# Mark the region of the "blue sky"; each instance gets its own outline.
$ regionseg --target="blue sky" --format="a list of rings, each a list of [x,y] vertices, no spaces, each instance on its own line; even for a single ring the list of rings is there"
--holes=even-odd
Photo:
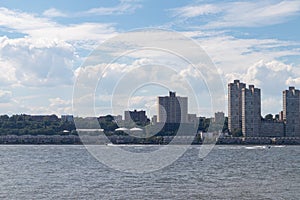
[[[227,83],[236,79],[240,79],[248,84],[254,84],[262,89],[262,114],[272,113],[277,114],[282,108],[282,91],[290,85],[300,88],[300,1],[295,0],[213,1],[163,1],[141,0],[101,1],[97,0],[85,1],[32,1],[5,0],[0,2],[0,114],[18,114],[22,113],[35,114],[72,114],[72,99],[74,82],[81,66],[91,52],[105,41],[130,30],[148,27],[169,29],[181,33],[197,42],[207,53],[214,63],[227,88]],[[159,90],[156,85],[150,93],[151,88],[143,88],[149,90],[145,96],[142,92],[136,92],[129,108],[146,109],[151,115],[156,113],[156,95],[165,95],[166,90]],[[211,115],[204,103],[199,111],[193,106],[189,106],[189,112],[207,116]],[[116,78],[125,72],[115,67],[116,71],[111,72]],[[87,77],[96,76],[96,72],[92,70],[85,70]],[[120,110],[112,114],[122,114]],[[188,70],[181,72],[186,75]],[[105,110],[98,113],[105,114]],[[204,90],[198,94],[203,95]],[[139,60],[144,59],[140,55]]]

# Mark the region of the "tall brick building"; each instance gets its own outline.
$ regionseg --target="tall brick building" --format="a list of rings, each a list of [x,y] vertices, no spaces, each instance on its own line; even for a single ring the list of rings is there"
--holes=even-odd
[[[242,89],[242,132],[244,136],[251,137],[258,137],[261,132],[261,94],[260,89],[254,87],[254,85],[249,85],[249,89],[245,88]]]
[[[283,119],[285,123],[285,136],[288,137],[296,137],[294,136],[300,137],[300,91],[296,89],[294,88],[296,87],[289,87],[289,89],[284,91],[283,92]]]
[[[242,83],[238,80],[233,81],[235,82],[228,84],[228,125],[229,131],[233,134],[241,134],[246,137],[300,137],[300,91],[290,86],[288,90],[283,91],[283,106],[282,117],[280,114],[279,119],[262,119],[261,114],[261,93],[260,89],[254,87],[254,85],[249,85],[249,88],[246,88],[246,84]]]
[[[242,89],[246,87],[246,83],[242,83],[238,80],[234,80],[234,82],[228,84],[228,127],[230,132],[232,133],[241,132],[242,130]]]
[[[185,123],[187,122],[188,110],[188,99],[189,98],[185,97],[176,96],[176,94],[177,93],[169,91],[169,96],[159,97],[158,98],[158,106],[159,104],[158,111],[158,122],[173,123]]]

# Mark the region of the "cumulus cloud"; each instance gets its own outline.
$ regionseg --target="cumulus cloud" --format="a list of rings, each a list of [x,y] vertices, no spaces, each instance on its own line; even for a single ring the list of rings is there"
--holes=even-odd
[[[135,59],[130,62],[124,63],[100,64],[92,66],[87,66],[76,70],[76,75],[77,79],[76,83],[74,100],[76,108],[84,108],[93,106],[94,102],[99,114],[104,108],[106,109],[112,106],[118,114],[122,114],[125,109],[145,109],[151,113],[156,113],[157,106],[154,106],[156,101],[156,97],[160,95],[168,95],[168,90],[175,90],[179,94],[186,96],[193,94],[191,90],[191,86],[195,86],[197,89],[205,87],[196,80],[200,76],[194,76],[193,69],[185,70],[185,66],[182,66],[182,71],[177,72],[169,67],[156,66],[155,64],[149,65],[152,62],[148,59],[140,58],[142,59]],[[186,79],[193,78],[193,83],[188,83]],[[195,100],[189,103],[195,107]],[[198,91],[194,91],[196,96],[201,93]],[[82,114],[88,110],[86,109],[81,109]]]
[[[229,73],[225,75],[227,82],[231,82],[235,79],[239,79],[249,84],[254,84],[258,87],[262,88],[264,94],[276,94],[280,93],[282,89],[286,88],[288,85],[288,80],[293,80],[291,79],[297,78],[297,74],[294,73],[291,66],[276,60],[270,61],[265,61],[261,60],[249,67],[245,73]]]
[[[234,79],[239,79],[244,82],[248,85],[253,84],[257,87],[261,89],[262,107],[262,113],[268,114],[276,109],[278,113],[282,108],[282,91],[287,89],[288,87],[292,85],[300,88],[299,74],[294,71],[292,66],[281,62],[276,60],[270,61],[265,61],[261,60],[249,67],[245,73],[230,73],[225,76],[228,82],[233,82]]]
[[[2,37],[0,40],[0,62],[1,66],[0,71],[1,76],[4,74],[1,81],[15,85],[38,86],[55,86],[59,85],[72,84],[73,78],[73,72],[72,67],[75,57],[74,52],[74,48],[66,42],[56,40],[41,39],[35,40],[30,38],[10,39],[6,37]]]
[[[46,10],[42,16],[35,14],[0,7],[0,25],[4,31],[24,34],[25,38],[11,39],[3,36],[0,40],[0,85],[24,85],[29,91],[31,87],[48,86],[71,85],[74,77],[81,73],[81,78],[87,86],[93,86],[91,91],[95,92],[95,86],[99,78],[103,76],[102,80],[103,88],[108,90],[104,93],[106,102],[110,91],[114,91],[114,85],[123,77],[123,85],[129,84],[134,85],[138,79],[146,80],[150,77],[156,80],[170,80],[172,88],[184,91],[186,86],[180,81],[188,77],[193,81],[200,92],[205,87],[204,83],[199,84],[200,75],[185,63],[179,62],[171,56],[167,57],[158,51],[138,51],[130,55],[137,60],[132,63],[114,63],[102,74],[106,61],[96,66],[91,66],[73,71],[72,66],[79,48],[84,48],[88,51],[101,41],[116,35],[116,31],[113,24],[88,22],[75,24],[61,24],[50,18],[59,17],[70,17],[69,13],[65,13],[53,8]],[[300,81],[293,65],[288,65],[278,61],[282,56],[299,55],[299,48],[293,42],[285,42],[274,39],[240,39],[219,31],[201,31],[185,32],[190,37],[196,38],[198,43],[202,46],[216,64],[219,72],[223,73],[228,81],[239,78],[249,84],[252,83],[261,88],[265,99],[271,99],[271,95],[281,98],[281,91],[289,85],[299,85]],[[207,28],[250,26],[262,26],[280,23],[299,13],[299,1],[271,1],[265,2],[258,1],[252,2],[236,2],[185,6],[185,7],[172,9],[174,16],[188,20],[195,19],[200,16],[213,16],[213,20],[204,21]],[[101,7],[73,14],[78,16],[89,15],[111,15],[130,14],[140,7],[139,2],[135,1],[121,1],[118,5],[111,7]],[[69,102],[59,97],[55,98],[47,98],[49,106],[34,106],[30,111],[35,113],[42,112],[67,112],[70,107]],[[137,74],[129,71],[135,66],[150,65],[154,63],[151,59],[160,61],[165,59],[170,62],[154,62],[161,67],[169,65],[178,69],[177,74],[173,74],[166,70],[160,73],[149,71],[141,71]],[[164,43],[166,48],[173,44],[182,49],[184,44],[178,39],[170,36],[168,41],[159,35],[155,39],[160,43]],[[152,105],[154,102],[147,102],[142,98],[138,97],[132,100],[133,106],[146,105]],[[81,98],[85,101],[95,97],[83,94]],[[151,40],[142,39],[146,45],[151,46]],[[198,56],[196,52],[191,51],[186,54]],[[130,37],[133,42],[137,39],[133,33]],[[204,97],[202,93],[197,91],[198,97]],[[145,59],[137,59],[146,55]],[[124,74],[129,74],[125,79]]]
[[[16,68],[13,67],[12,63],[8,60],[6,59],[5,61],[0,55],[0,82],[1,86],[7,86],[12,84],[16,84],[17,82],[16,75]]]

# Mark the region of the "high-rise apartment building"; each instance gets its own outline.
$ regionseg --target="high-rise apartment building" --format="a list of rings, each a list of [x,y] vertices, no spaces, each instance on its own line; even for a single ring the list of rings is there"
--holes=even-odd
[[[254,87],[254,85],[249,85],[249,89],[247,88],[243,88],[242,91],[242,132],[244,136],[251,137],[256,137],[260,136],[261,120],[261,96],[260,89]]]
[[[238,80],[234,80],[234,82],[228,84],[228,127],[230,132],[233,133],[241,132],[242,130],[242,89],[246,87],[246,83],[242,83]]]
[[[300,91],[296,89],[294,88],[296,87],[289,87],[289,89],[284,91],[283,92],[283,119],[285,123],[285,136],[288,137],[300,137]]]
[[[300,137],[300,91],[290,86],[288,90],[283,91],[283,111],[281,111],[277,119],[262,119],[261,114],[261,93],[260,89],[254,87],[254,85],[249,85],[249,88],[246,88],[246,84],[238,82],[240,80],[235,80],[234,82],[228,84],[228,127],[230,132],[234,135],[240,135],[241,132],[245,137],[284,137],[282,136],[291,137]]]
[[[169,91],[169,96],[159,97],[158,98],[158,122],[173,123],[186,123],[187,121],[188,103],[188,99],[189,98],[185,97],[176,96],[176,94],[177,93]]]

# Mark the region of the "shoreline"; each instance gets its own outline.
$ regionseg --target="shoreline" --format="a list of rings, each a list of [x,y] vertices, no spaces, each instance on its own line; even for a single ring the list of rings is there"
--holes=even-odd
[[[209,141],[205,140],[202,142],[198,137],[188,136],[183,136],[177,137],[175,144],[173,141],[174,136],[160,136],[149,138],[137,138],[129,136],[109,136],[107,137],[103,135],[93,136],[89,136],[65,135],[36,135],[38,136],[26,135],[21,136],[13,135],[6,135],[4,136],[0,136],[0,145],[84,145],[105,145],[109,144],[118,145],[168,145],[172,140],[173,143],[170,145],[201,145],[205,144],[226,145],[300,145],[300,137],[282,137],[278,138],[264,137],[222,137],[217,139],[215,138]]]

